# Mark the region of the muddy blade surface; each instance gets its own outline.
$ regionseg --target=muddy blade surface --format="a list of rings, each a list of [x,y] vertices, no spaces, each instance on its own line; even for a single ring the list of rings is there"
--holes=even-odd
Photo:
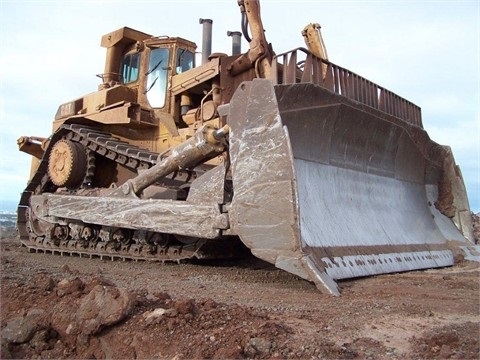
[[[266,81],[254,80],[235,95],[231,102],[229,120],[232,129],[231,146],[232,165],[235,194],[232,206],[232,223],[242,240],[255,255],[281,268],[313,281],[333,293],[338,292],[334,280],[368,275],[453,265],[453,255],[446,245],[448,240],[465,240],[449,219],[440,214],[434,207],[439,170],[438,159],[432,158],[432,147],[439,146],[430,141],[424,130],[409,125],[400,120],[335,95],[317,85],[305,84],[274,87]]]

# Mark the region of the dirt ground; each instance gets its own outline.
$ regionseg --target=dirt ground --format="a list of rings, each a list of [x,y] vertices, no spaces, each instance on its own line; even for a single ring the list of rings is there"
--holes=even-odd
[[[143,262],[125,262],[30,253],[19,245],[15,237],[4,233],[1,242],[1,300],[2,358],[39,358],[198,359],[202,358],[339,359],[357,358],[362,359],[478,359],[480,352],[480,280],[478,263],[463,261],[452,267],[447,268],[377,276],[341,282],[341,297],[334,297],[320,293],[314,285],[250,257],[237,261],[225,261],[213,263],[164,264]]]

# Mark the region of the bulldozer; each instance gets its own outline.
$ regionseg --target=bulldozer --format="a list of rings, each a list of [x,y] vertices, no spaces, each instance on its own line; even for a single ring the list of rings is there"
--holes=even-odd
[[[320,290],[337,296],[340,292],[337,280],[452,265],[458,250],[474,243],[469,205],[462,176],[449,147],[432,142],[422,124],[421,108],[398,95],[328,60],[319,24],[310,24],[301,31],[306,45],[277,55],[266,39],[258,0],[239,0],[242,33],[249,45],[248,51],[229,54],[211,53],[211,20],[200,18],[204,31],[202,65],[195,66],[196,44],[180,37],[158,37],[125,27],[102,36],[100,45],[106,49],[106,61],[98,90],[58,106],[50,137],[23,136],[18,139],[19,150],[32,155],[31,176],[19,202],[17,227],[21,243],[32,252],[113,259],[176,262],[191,259],[213,259],[238,256],[242,244],[255,256],[316,285]]]

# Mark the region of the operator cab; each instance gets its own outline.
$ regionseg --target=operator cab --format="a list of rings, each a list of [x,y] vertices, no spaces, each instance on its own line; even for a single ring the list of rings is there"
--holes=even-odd
[[[170,100],[169,86],[171,77],[176,74],[182,73],[195,67],[195,55],[196,45],[192,42],[181,38],[159,37],[153,37],[147,34],[128,28],[123,28],[102,37],[102,46],[107,47],[107,55],[105,72],[102,76],[103,83],[100,87],[107,88],[120,84],[128,87],[136,92],[137,102],[143,107],[163,110],[169,113],[173,105]]]
[[[194,67],[194,47],[191,43],[179,38],[152,38],[140,44],[136,43],[127,51],[123,57],[120,72],[120,82],[125,85],[137,89],[138,95],[139,103],[143,104],[147,104],[152,108],[163,108],[167,105],[168,99],[167,92],[170,76],[189,70]]]

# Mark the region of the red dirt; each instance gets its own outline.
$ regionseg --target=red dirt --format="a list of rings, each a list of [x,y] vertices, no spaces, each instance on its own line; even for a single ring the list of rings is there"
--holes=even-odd
[[[340,282],[342,296],[334,297],[320,293],[314,285],[253,258],[204,264],[164,264],[141,262],[112,262],[103,260],[28,253],[12,236],[1,240],[1,300],[2,358],[135,358],[164,359],[237,358],[312,359],[320,358],[397,359],[426,359],[431,358],[478,359],[480,326],[479,264],[465,261],[449,268],[385,275]],[[25,338],[21,338],[20,330],[24,331]]]

